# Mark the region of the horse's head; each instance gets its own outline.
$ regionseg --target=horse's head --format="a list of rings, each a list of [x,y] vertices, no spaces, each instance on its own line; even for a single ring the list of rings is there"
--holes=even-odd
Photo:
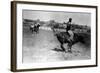
[[[39,28],[41,25],[38,25]]]

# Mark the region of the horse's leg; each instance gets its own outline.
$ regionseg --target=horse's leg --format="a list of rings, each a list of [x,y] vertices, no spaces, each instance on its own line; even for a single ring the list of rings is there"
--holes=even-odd
[[[39,33],[38,26],[37,28],[37,33]]]
[[[65,47],[64,49],[63,44],[61,44],[61,46],[62,50],[66,52]]]
[[[30,26],[30,30],[32,33],[32,28]]]
[[[39,33],[37,31],[37,27],[35,30],[36,34]]]
[[[34,30],[32,27],[32,32],[33,34],[33,30]]]
[[[38,27],[35,28],[36,33],[38,33]]]
[[[37,35],[36,27],[34,27],[34,31]]]
[[[71,47],[72,49],[72,43],[68,43],[68,52],[72,53]]]
[[[38,34],[39,32],[39,27],[37,30]]]

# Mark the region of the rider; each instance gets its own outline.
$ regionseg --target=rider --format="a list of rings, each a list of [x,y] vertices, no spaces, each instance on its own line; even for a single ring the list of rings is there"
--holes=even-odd
[[[69,20],[66,25],[66,32],[68,32],[71,28],[71,26],[72,18],[69,18]]]
[[[69,35],[71,37],[68,39],[72,41],[74,36],[72,29],[71,31],[72,18],[69,18],[69,20],[66,25],[66,31]]]
[[[40,25],[40,20],[38,18],[35,25],[36,26]]]
[[[37,30],[39,30],[40,24],[40,20],[37,20],[35,26],[34,25],[34,29],[36,32],[40,32]]]

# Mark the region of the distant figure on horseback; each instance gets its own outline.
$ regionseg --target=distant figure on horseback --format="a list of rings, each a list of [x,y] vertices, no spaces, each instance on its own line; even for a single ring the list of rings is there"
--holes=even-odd
[[[37,22],[34,27],[34,30],[37,34],[39,31],[40,23],[38,22]]]
[[[31,32],[33,33],[34,29],[34,24],[31,24],[30,27]]]
[[[30,27],[30,31],[31,29],[32,33],[34,32],[38,33],[39,32],[40,22],[38,19],[35,24],[31,24]]]
[[[73,41],[74,34],[72,30],[71,30],[72,18],[69,18],[69,20],[66,25],[66,33],[71,37],[67,40],[72,41]]]

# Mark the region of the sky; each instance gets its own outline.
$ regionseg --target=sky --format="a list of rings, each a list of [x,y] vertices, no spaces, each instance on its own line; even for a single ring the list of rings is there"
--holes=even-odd
[[[60,23],[64,22],[68,22],[68,19],[71,18],[72,18],[72,23],[75,23],[81,25],[85,25],[90,26],[91,24],[91,13],[87,13],[73,12],[59,12],[61,11],[58,12],[54,11],[56,12],[52,11],[42,11],[28,10],[23,10],[22,15],[23,18],[26,19],[30,19],[35,20],[40,19],[40,21],[44,21],[55,20],[56,22],[60,22]]]

